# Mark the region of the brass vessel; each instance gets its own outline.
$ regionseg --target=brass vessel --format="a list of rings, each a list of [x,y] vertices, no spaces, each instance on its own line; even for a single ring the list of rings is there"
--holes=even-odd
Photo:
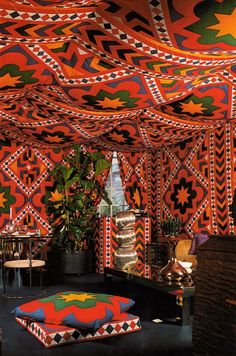
[[[165,266],[161,269],[160,273],[163,279],[164,280],[171,281],[175,281],[179,282],[181,279],[187,275],[188,275],[188,273],[184,267],[179,263],[175,257],[172,257],[166,266]]]

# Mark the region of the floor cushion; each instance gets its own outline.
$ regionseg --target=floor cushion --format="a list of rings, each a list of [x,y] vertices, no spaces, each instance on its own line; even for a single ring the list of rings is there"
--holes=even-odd
[[[114,320],[120,320],[123,318],[122,313],[126,312],[135,303],[132,299],[120,296],[107,294],[95,293],[90,293],[82,291],[65,291],[50,296],[25,303],[15,308],[12,312],[15,317],[31,320],[48,324],[65,325],[76,328],[98,328],[105,323]]]
[[[141,330],[141,323],[139,317],[131,314],[124,313],[124,320],[114,321],[107,322],[98,329],[88,330],[90,329],[85,330],[77,329],[70,327],[62,325],[57,325],[42,323],[16,317],[15,320],[23,327],[27,330],[47,348],[59,346],[72,343],[77,343],[85,341],[90,341],[102,338],[104,338],[135,332]]]

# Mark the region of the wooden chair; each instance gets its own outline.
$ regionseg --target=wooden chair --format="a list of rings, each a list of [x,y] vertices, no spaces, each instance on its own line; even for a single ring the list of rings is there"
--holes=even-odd
[[[192,242],[192,240],[188,239],[183,239],[177,243],[175,250],[175,253],[177,260],[185,262],[191,262],[193,268],[197,266],[197,261],[196,256],[190,254],[190,250]]]

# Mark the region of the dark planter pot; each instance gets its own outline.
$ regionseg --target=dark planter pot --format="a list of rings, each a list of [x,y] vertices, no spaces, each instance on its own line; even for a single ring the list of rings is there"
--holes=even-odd
[[[90,273],[94,272],[95,268],[94,258],[94,254],[93,250],[87,250],[85,251],[79,251],[74,253],[58,251],[48,251],[47,254],[48,258],[47,265],[49,270],[58,274],[83,274]]]

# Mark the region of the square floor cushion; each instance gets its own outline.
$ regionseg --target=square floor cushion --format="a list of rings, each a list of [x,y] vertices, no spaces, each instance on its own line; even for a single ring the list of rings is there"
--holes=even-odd
[[[126,312],[135,303],[132,299],[120,296],[114,295],[95,293],[91,293],[80,291],[65,291],[44,298],[31,301],[16,307],[12,312],[15,317],[56,325],[65,325],[76,328],[98,328],[105,323],[112,320],[122,320],[122,313]]]
[[[82,330],[62,325],[57,325],[41,323],[20,318],[16,317],[16,321],[30,333],[47,348],[50,348],[67,344],[76,343],[87,341],[92,341],[97,339],[120,335],[135,332],[141,330],[141,323],[139,317],[131,314],[123,313],[123,320],[117,321],[110,321],[102,325],[100,328],[91,330],[89,329]]]

